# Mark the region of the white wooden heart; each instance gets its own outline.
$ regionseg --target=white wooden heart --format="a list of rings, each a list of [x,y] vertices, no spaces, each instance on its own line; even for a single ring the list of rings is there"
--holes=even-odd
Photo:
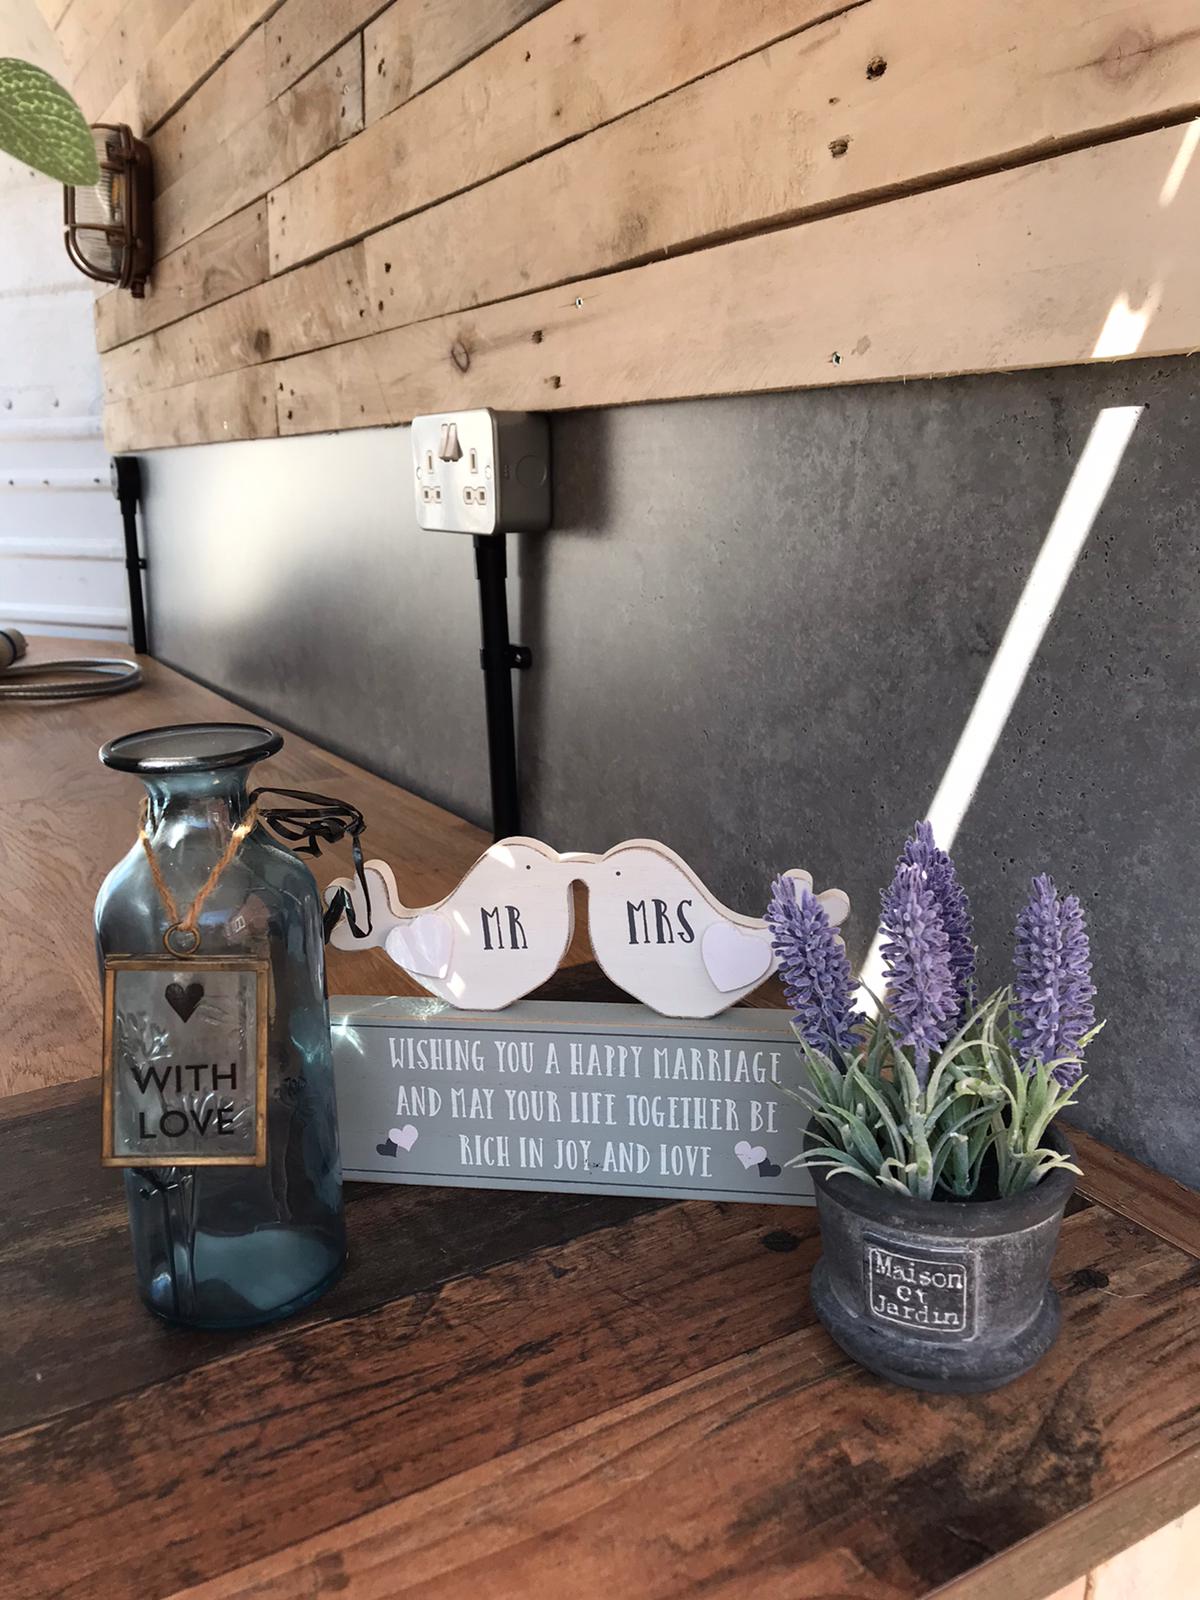
[[[453,924],[444,914],[435,911],[418,914],[410,923],[399,923],[391,929],[386,938],[385,947],[392,961],[416,976],[444,979],[449,969],[453,942]]]
[[[724,994],[762,982],[776,965],[769,934],[757,929],[745,929],[729,922],[713,922],[706,928],[701,943],[701,954],[706,972],[717,989]]]

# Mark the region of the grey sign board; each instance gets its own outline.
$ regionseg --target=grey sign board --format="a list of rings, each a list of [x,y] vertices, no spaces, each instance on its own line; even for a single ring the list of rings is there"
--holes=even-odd
[[[785,1012],[739,1007],[704,1021],[670,1019],[631,1004],[523,1002],[495,1012],[464,1012],[439,1000],[341,996],[330,1001],[343,1169],[347,1180],[812,1204],[810,1176],[786,1164],[800,1149],[805,1109],[778,1086],[801,1082],[801,1056]]]

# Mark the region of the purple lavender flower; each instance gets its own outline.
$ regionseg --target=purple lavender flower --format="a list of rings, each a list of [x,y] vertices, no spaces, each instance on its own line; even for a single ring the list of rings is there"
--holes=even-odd
[[[833,931],[822,904],[806,887],[783,875],[772,884],[772,898],[766,914],[788,1004],[792,1008],[798,1033],[812,1047],[828,1054],[853,1052],[859,1043],[853,1030],[862,1020],[851,1004],[851,974],[845,950]]]
[[[931,1054],[945,1043],[959,1005],[950,964],[949,941],[934,892],[925,879],[923,867],[900,862],[891,885],[882,896],[881,927],[885,937],[882,948],[888,980],[886,995],[890,1028],[899,1042],[912,1049],[917,1081],[923,1088],[928,1080]]]
[[[1014,1005],[1017,1050],[1027,1072],[1035,1060],[1044,1062],[1077,1055],[1082,1037],[1095,1023],[1089,940],[1080,900],[1071,894],[1061,900],[1051,877],[1044,875],[1033,878],[1030,898],[1017,919],[1014,962],[1016,975]],[[1066,1087],[1077,1081],[1082,1069],[1077,1061],[1069,1061],[1056,1068],[1053,1075]]]
[[[927,820],[916,823],[912,837],[907,841],[901,859],[904,863],[921,867],[926,875],[925,881],[933,893],[948,940],[950,968],[959,1005],[952,1023],[956,1029],[965,1021],[973,1003],[976,956],[970,906],[951,857],[936,845],[931,824]]]

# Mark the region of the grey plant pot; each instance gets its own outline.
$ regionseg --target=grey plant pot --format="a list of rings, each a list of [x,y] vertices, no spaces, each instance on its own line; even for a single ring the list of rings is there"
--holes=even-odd
[[[1009,1199],[967,1202],[905,1199],[846,1175],[830,1175],[823,1169],[813,1172],[823,1251],[813,1274],[811,1293],[816,1314],[837,1343],[862,1366],[898,1384],[934,1392],[971,1393],[1002,1387],[1030,1369],[1054,1343],[1060,1322],[1058,1299],[1048,1279],[1064,1211],[1074,1187],[1074,1174],[1057,1169],[1030,1191]],[[1051,1128],[1046,1142],[1069,1156],[1074,1154],[1062,1134]]]

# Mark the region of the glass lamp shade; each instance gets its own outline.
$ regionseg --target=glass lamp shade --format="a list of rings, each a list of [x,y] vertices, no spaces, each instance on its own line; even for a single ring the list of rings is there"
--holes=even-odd
[[[153,258],[153,186],[151,157],[146,145],[135,138],[127,125],[96,125],[92,130],[100,172],[99,182],[90,186],[67,186],[63,194],[66,250],[75,267],[92,279],[130,289],[134,297],[143,297]]]

